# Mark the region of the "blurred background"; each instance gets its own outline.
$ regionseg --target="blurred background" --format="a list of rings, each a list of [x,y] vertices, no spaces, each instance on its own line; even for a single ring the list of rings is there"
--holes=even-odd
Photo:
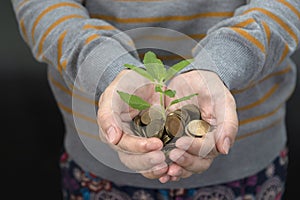
[[[1,131],[2,139],[0,140],[1,154],[1,170],[3,179],[0,179],[5,188],[2,187],[2,192],[9,196],[9,199],[26,199],[61,200],[60,181],[60,174],[58,166],[58,157],[62,143],[64,132],[63,121],[47,82],[46,69],[46,65],[39,63],[34,60],[30,51],[21,38],[19,32],[16,19],[11,6],[10,1],[2,1],[0,9],[1,16],[0,57],[0,80],[1,94],[0,99]],[[292,199],[291,194],[297,194],[297,182],[299,179],[299,167],[300,145],[296,145],[300,139],[300,127],[298,114],[300,111],[300,87],[298,82],[295,92],[288,102],[287,121],[288,134],[290,150],[289,153],[290,159],[289,163],[287,187],[285,194],[284,199]],[[293,55],[294,60],[300,65],[300,50]]]

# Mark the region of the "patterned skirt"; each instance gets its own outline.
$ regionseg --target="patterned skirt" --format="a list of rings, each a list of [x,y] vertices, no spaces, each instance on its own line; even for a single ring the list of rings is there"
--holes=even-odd
[[[226,183],[204,187],[189,189],[182,188],[170,189],[153,189],[125,186],[121,186],[116,183],[101,178],[94,175],[93,173],[82,170],[69,156],[65,151],[62,155],[60,163],[62,179],[62,187],[63,195],[65,200],[138,200],[280,200],[284,192],[285,183],[287,174],[288,156],[287,147],[280,152],[280,155],[267,167],[256,174],[245,178]]]

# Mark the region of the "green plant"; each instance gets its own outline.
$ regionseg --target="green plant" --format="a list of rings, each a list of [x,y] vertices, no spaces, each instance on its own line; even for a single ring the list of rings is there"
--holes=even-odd
[[[176,91],[167,88],[166,83],[168,81],[176,75],[179,71],[183,69],[191,63],[191,60],[184,60],[174,65],[167,69],[165,67],[163,63],[152,51],[148,51],[144,57],[143,62],[145,69],[129,64],[124,64],[125,67],[132,70],[151,81],[155,86],[155,92],[158,92],[160,95],[160,101],[161,111],[165,117],[166,110],[168,110],[170,106],[190,99],[199,94],[197,93],[193,94],[176,99],[170,102],[170,104],[165,107],[164,97],[167,96],[171,98],[175,97]],[[140,111],[150,108],[151,104],[140,97],[135,95],[126,93],[121,91],[117,91],[121,99],[125,102],[131,107]]]

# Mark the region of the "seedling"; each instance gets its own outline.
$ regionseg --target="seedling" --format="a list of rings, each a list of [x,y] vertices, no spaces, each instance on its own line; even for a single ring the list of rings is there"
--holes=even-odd
[[[141,68],[131,64],[124,64],[125,67],[132,70],[151,81],[154,85],[155,92],[159,93],[160,101],[161,112],[165,120],[166,115],[166,111],[173,105],[181,102],[186,101],[199,94],[197,93],[191,94],[171,101],[169,105],[165,105],[164,99],[167,96],[171,98],[175,97],[177,91],[168,89],[166,83],[176,75],[180,71],[190,64],[192,60],[185,60],[181,61],[167,69],[161,60],[157,58],[157,56],[152,51],[148,51],[145,55],[143,61],[145,68]],[[131,107],[140,111],[150,108],[152,105],[140,97],[136,95],[131,94],[120,91],[117,91],[121,99],[125,102]]]

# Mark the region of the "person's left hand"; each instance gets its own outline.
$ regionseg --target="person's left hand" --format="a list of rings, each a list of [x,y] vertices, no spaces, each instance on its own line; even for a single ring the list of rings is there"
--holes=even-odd
[[[190,103],[198,106],[200,110],[202,119],[212,125],[213,129],[207,133],[203,138],[195,138],[187,136],[179,138],[176,142],[176,148],[170,152],[169,157],[173,162],[169,166],[167,174],[159,179],[162,183],[169,181],[176,181],[182,178],[186,178],[195,173],[201,173],[207,170],[211,165],[215,157],[216,157],[220,154],[228,154],[230,147],[233,145],[238,128],[238,121],[235,100],[218,75],[213,72],[201,70],[195,70],[178,75],[172,79],[168,87],[169,89],[176,90],[176,94],[177,98],[183,97],[191,94],[198,93],[198,95],[190,100],[182,102],[171,107],[171,111],[180,108],[182,105]],[[173,99],[166,98],[166,104],[168,105]]]
[[[133,134],[129,125],[132,120],[139,112],[138,110],[132,108],[121,99],[117,92],[120,91],[139,96],[152,105],[159,104],[159,96],[154,91],[153,84],[143,77],[131,70],[122,70],[101,95],[99,102],[97,121],[100,129],[99,134],[102,141],[110,145],[110,147],[118,153],[120,160],[125,166],[134,171],[140,173],[145,177],[151,179],[157,179],[164,175],[167,172],[168,166],[165,160],[165,156],[161,150],[163,144],[161,140],[157,138],[152,138],[140,137]]]

